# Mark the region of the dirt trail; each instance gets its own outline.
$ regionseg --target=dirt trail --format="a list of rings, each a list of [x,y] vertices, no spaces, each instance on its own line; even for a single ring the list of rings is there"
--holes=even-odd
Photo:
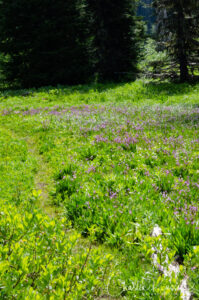
[[[43,157],[40,154],[36,145],[36,143],[33,137],[22,136],[18,134],[13,130],[9,129],[11,128],[6,128],[7,132],[10,132],[11,136],[16,139],[22,139],[26,142],[28,150],[29,153],[36,159],[38,164],[38,168],[37,172],[34,177],[34,186],[33,188],[38,191],[41,191],[40,201],[38,201],[38,205],[49,217],[54,218],[52,217],[57,217],[60,211],[59,209],[52,205],[52,203],[50,195],[50,190],[51,192],[54,185],[54,183],[51,175],[53,171],[45,161]]]
[[[41,191],[40,201],[38,203],[39,207],[49,216],[53,218],[53,217],[57,216],[58,212],[58,211],[55,206],[52,205],[50,195],[50,191],[51,191],[54,184],[52,177],[51,178],[52,171],[49,166],[45,161],[42,156],[43,155],[40,155],[33,138],[28,138],[27,140],[27,144],[29,152],[33,155],[37,161],[38,165],[38,170],[35,176],[34,183],[35,181],[35,189],[39,191]]]

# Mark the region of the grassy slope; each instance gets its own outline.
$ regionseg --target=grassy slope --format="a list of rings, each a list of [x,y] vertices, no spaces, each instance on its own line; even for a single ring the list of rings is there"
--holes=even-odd
[[[0,110],[4,113],[0,116],[1,146],[1,192],[0,199],[20,206],[31,199],[36,198],[34,206],[39,206],[47,214],[59,220],[59,215],[63,214],[70,218],[74,226],[86,236],[88,228],[92,228],[96,240],[107,244],[106,248],[98,243],[99,253],[114,253],[114,262],[110,268],[115,275],[110,274],[105,281],[105,287],[101,288],[101,294],[140,299],[157,299],[161,296],[177,299],[176,282],[169,283],[167,278],[159,278],[158,271],[153,268],[150,260],[152,244],[156,242],[150,240],[150,233],[156,222],[166,231],[171,233],[173,225],[175,236],[180,235],[179,239],[165,239],[165,247],[170,247],[172,253],[182,256],[188,253],[194,258],[190,261],[190,256],[185,256],[185,262],[193,264],[193,271],[190,275],[193,280],[197,280],[194,271],[198,264],[197,257],[192,247],[197,245],[198,239],[195,232],[191,237],[195,244],[190,243],[191,228],[187,233],[182,220],[177,223],[173,217],[169,218],[173,213],[174,208],[172,204],[167,207],[162,201],[164,193],[173,200],[178,195],[174,185],[185,190],[178,208],[184,205],[197,205],[197,193],[195,186],[191,186],[190,197],[187,197],[187,191],[183,184],[189,180],[194,184],[198,182],[197,163],[198,143],[191,144],[198,134],[199,85],[159,83],[138,81],[131,84],[117,85],[100,85],[54,88],[50,87],[37,90],[1,92],[0,97]],[[169,156],[155,157],[157,148],[170,152]],[[169,138],[175,137],[174,145],[167,143],[164,148],[162,144],[167,134]],[[139,132],[140,137],[135,149],[130,138]],[[107,210],[114,214],[116,222],[106,221]],[[127,145],[122,145],[118,153],[118,143],[122,144],[121,137],[130,137]],[[143,120],[149,123],[142,129],[131,129],[133,122],[137,126],[143,125]],[[119,129],[117,144],[113,144],[113,131]],[[85,203],[90,201],[95,216],[85,208]],[[95,188],[101,205],[98,209],[93,193]],[[125,191],[130,181],[134,187],[128,196]],[[108,144],[104,139],[93,145],[97,136],[109,139]],[[119,202],[122,206],[123,219],[116,208]],[[180,167],[176,163],[176,159],[173,150],[180,156]],[[103,203],[104,198],[110,197],[110,203]],[[154,184],[160,191],[150,191]],[[146,143],[147,139],[152,141],[152,148]],[[164,172],[172,170],[172,174],[165,176]],[[177,138],[182,135],[184,146]],[[78,192],[81,184],[83,185],[83,193]],[[80,239],[81,243],[87,245],[87,240]],[[118,167],[111,172],[111,164]],[[102,129],[95,132],[95,125]],[[185,161],[188,154],[191,161]],[[118,200],[114,207],[115,195]],[[93,195],[89,201],[87,195]],[[129,118],[130,127],[126,124]],[[150,122],[152,119],[157,127]],[[151,271],[145,276],[146,270]],[[123,164],[128,164],[127,170]],[[179,183],[179,178],[185,181]],[[168,290],[164,286],[171,286]],[[130,165],[133,169],[128,171]],[[96,228],[91,226],[98,224]],[[82,196],[83,202],[79,201]]]

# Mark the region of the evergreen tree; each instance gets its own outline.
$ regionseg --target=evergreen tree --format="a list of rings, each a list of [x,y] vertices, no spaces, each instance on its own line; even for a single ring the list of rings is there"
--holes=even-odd
[[[85,82],[91,74],[91,70],[89,62],[89,53],[90,39],[86,17],[85,0],[41,0],[0,0],[0,51],[8,58],[4,66],[4,72],[8,81],[12,83],[14,82],[24,87],[59,84],[72,84]]]
[[[173,70],[177,65],[180,73],[180,78],[182,82],[189,80],[189,70],[197,66],[199,62],[199,39],[199,4],[198,0],[155,0],[154,5],[156,9],[157,19],[157,28],[158,36],[161,46],[164,50],[166,48],[170,56],[170,65]]]
[[[127,79],[131,73],[136,72],[137,50],[138,34],[143,28],[139,27],[135,17],[136,9],[135,1],[129,0],[88,0],[90,11],[92,15],[92,33],[94,37],[95,59],[94,58],[95,66],[95,70],[99,75],[99,79],[107,81],[114,80],[120,80]]]

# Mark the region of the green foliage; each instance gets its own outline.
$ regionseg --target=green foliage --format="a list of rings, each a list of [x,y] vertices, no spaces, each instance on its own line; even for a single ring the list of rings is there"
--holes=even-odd
[[[199,247],[197,246],[195,247],[193,247],[189,253],[190,254],[186,256],[186,260],[184,262],[189,278],[189,286],[191,291],[195,298],[196,300],[199,296],[199,278],[198,274],[199,262]]]
[[[143,45],[143,56],[140,60],[139,65],[140,70],[144,73],[144,76],[151,73],[158,74],[156,75],[161,74],[162,70],[162,69],[167,63],[168,59],[166,51],[157,51],[157,45],[156,41],[150,38],[148,38]]]
[[[0,247],[0,257],[1,261],[0,266],[1,289],[0,294],[1,299],[15,298],[26,299],[64,299],[81,299],[85,297],[88,299],[92,299],[99,294],[100,290],[103,286],[103,282],[108,268],[112,259],[111,255],[102,256],[97,250],[89,248],[77,249],[80,236],[75,233],[68,233],[66,232],[70,227],[64,218],[56,222],[41,214],[35,209],[30,211],[27,206],[23,213],[11,205],[2,205],[0,212],[0,236],[1,240]]]

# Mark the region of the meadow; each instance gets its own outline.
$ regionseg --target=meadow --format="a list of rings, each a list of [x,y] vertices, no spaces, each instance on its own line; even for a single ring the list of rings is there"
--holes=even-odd
[[[186,277],[193,299],[199,299],[199,102],[199,84],[177,84],[165,82],[138,80],[133,83],[121,84],[99,84],[69,87],[62,86],[25,90],[0,92],[0,293],[0,299],[168,299],[183,299],[179,289],[180,282]],[[180,265],[180,273],[167,276],[153,263],[153,254],[157,255],[157,263],[167,269],[169,264],[174,261]],[[162,230],[162,236],[154,236],[150,233],[157,224]]]

